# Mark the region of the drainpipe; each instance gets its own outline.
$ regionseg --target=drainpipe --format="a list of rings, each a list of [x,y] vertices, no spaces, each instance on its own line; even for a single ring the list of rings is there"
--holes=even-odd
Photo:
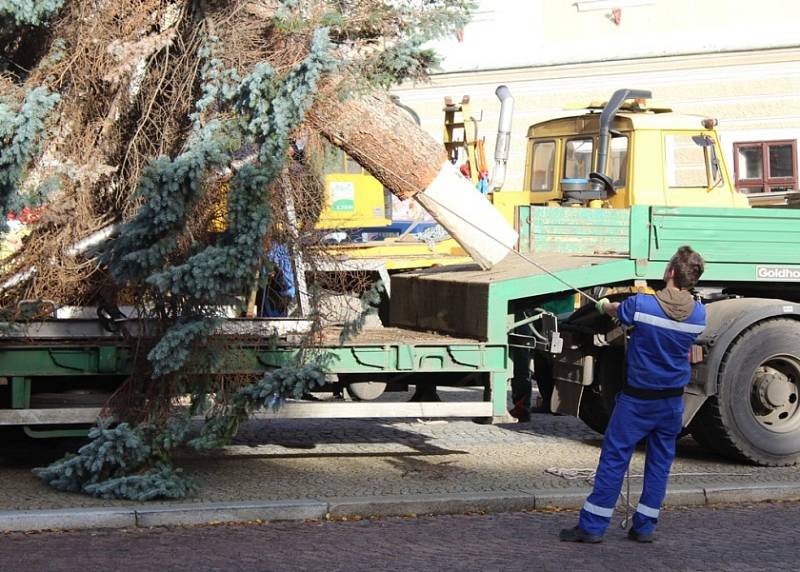
[[[503,84],[496,89],[495,94],[501,102],[501,106],[495,150],[495,165],[493,169],[489,186],[492,192],[500,191],[504,184],[506,176],[506,171],[509,154],[514,100],[508,87]]]

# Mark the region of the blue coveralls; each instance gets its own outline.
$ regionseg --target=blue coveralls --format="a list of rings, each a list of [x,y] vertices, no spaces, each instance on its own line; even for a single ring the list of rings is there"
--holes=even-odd
[[[284,244],[274,243],[267,253],[267,258],[274,267],[275,273],[274,284],[273,286],[276,290],[276,294],[286,299],[293,299],[297,292],[292,259],[289,250]],[[261,306],[260,316],[265,317],[283,317],[287,313],[282,309],[273,307],[268,296],[266,290],[263,294]]]
[[[634,448],[643,439],[647,439],[643,490],[633,520],[633,531],[644,534],[652,533],[656,525],[661,504],[665,496],[669,472],[675,455],[675,442],[682,427],[683,401],[682,396],[640,398],[622,392],[618,396],[604,439],[593,490],[581,510],[579,525],[586,533],[601,536],[609,525]],[[705,308],[697,301],[691,314],[684,322],[670,319],[653,295],[637,294],[621,303],[618,309],[618,319],[624,325],[634,327],[627,353],[627,385],[635,389],[657,391],[682,389],[690,380],[691,368],[688,357],[691,345],[705,327]]]

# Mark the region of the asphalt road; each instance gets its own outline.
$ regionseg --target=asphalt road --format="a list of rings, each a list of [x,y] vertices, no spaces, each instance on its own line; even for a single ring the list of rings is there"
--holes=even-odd
[[[781,503],[744,506],[663,510],[656,543],[638,544],[625,539],[625,532],[614,524],[602,545],[578,545],[559,542],[556,535],[560,528],[574,525],[577,515],[574,511],[403,518],[338,522],[271,523],[236,526],[210,526],[169,529],[165,528],[0,535],[0,571],[40,571],[87,572],[95,570],[244,571],[343,570],[398,571],[499,570],[552,571],[667,570],[708,571],[800,570],[797,532],[800,528],[800,503]]]

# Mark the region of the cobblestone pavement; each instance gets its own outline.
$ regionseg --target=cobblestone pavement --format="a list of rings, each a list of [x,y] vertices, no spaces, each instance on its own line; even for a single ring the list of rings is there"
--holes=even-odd
[[[585,479],[572,481],[546,472],[550,468],[595,468],[602,438],[573,417],[534,415],[530,423],[479,425],[468,420],[404,421],[378,420],[287,420],[251,421],[244,425],[233,446],[203,456],[189,451],[182,455],[178,463],[201,483],[200,495],[180,502],[218,502],[247,500],[316,499],[352,496],[428,494],[466,492],[511,491],[589,486]],[[31,468],[54,458],[54,450],[25,450],[22,458],[0,454],[0,510],[8,510],[131,505],[124,501],[107,501],[74,494],[59,493],[44,486],[31,473]],[[688,437],[680,440],[672,484],[740,484],[799,480],[800,467],[767,468],[738,464],[711,455]],[[633,485],[643,468],[643,451],[639,451],[632,462]]]
[[[223,570],[227,571],[360,570],[382,571],[423,570],[536,570],[553,571],[664,570],[709,571],[798,570],[797,530],[800,526],[800,505],[796,503],[667,510],[663,511],[656,543],[640,544],[625,540],[623,530],[612,526],[602,545],[576,545],[557,541],[557,530],[575,524],[576,512],[543,512],[386,519],[342,522],[269,523],[261,525],[142,529],[30,534],[11,533],[0,536],[0,570],[81,572],[121,569],[188,571]]]

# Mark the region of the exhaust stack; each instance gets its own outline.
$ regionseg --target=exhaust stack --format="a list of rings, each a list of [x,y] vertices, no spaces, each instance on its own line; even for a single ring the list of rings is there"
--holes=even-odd
[[[504,85],[500,85],[496,90],[495,93],[501,103],[500,115],[498,125],[498,130],[495,148],[495,165],[491,176],[490,185],[490,190],[493,192],[501,190],[504,184],[506,176],[507,164],[509,156],[514,99],[508,87]]]

